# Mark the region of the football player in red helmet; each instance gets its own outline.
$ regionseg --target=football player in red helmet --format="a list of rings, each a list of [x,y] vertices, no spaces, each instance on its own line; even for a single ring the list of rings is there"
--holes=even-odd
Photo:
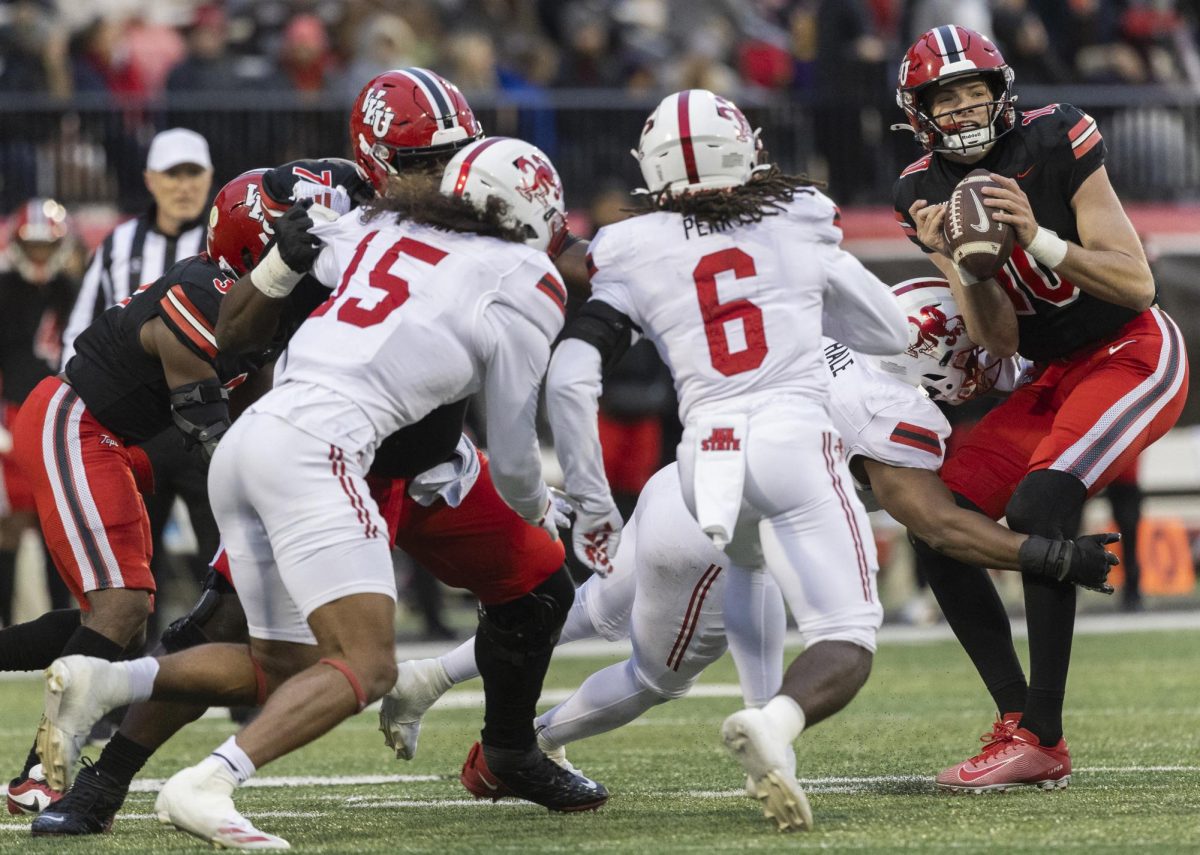
[[[388,179],[413,166],[427,164],[440,170],[458,149],[483,136],[483,131],[466,99],[456,86],[434,72],[417,67],[385,71],[368,82],[357,97],[350,114],[350,138],[357,163],[365,170],[378,192],[384,192]]]
[[[949,455],[940,475],[961,505],[1007,521],[1013,531],[1050,538],[1074,534],[1084,502],[1126,471],[1144,448],[1162,436],[1178,419],[1187,394],[1187,358],[1178,327],[1158,305],[1155,283],[1139,239],[1113,189],[1104,165],[1106,148],[1094,118],[1064,102],[1022,111],[1014,107],[1012,71],[987,37],[960,26],[947,25],[925,32],[908,51],[900,68],[896,98],[926,154],[902,171],[894,191],[895,218],[950,283],[970,337],[994,356],[1021,355],[1035,364],[1029,379],[983,419]],[[1026,786],[1057,790],[1069,784],[1071,767],[1062,721],[1077,589],[1052,579],[1023,578],[1030,656],[1029,682],[1012,645],[1008,618],[985,570],[949,559],[921,540],[914,540],[918,560],[948,620],[984,680],[1000,714],[982,752],[941,772],[935,781],[945,790],[983,792]],[[1011,225],[1016,243],[1008,262],[989,278],[977,279],[952,262],[943,232],[946,202],[959,182],[976,168],[985,168],[996,185],[981,190],[995,220]]]

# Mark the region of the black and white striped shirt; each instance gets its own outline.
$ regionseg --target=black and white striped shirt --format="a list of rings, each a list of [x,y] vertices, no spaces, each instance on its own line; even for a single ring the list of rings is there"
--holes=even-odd
[[[177,261],[197,254],[205,249],[206,229],[202,219],[187,224],[178,236],[170,237],[157,230],[154,224],[156,213],[153,206],[149,211],[116,227],[96,250],[82,281],[80,291],[64,332],[62,367],[66,365],[75,352],[74,341],[103,311],[127,298],[143,284],[154,282]]]

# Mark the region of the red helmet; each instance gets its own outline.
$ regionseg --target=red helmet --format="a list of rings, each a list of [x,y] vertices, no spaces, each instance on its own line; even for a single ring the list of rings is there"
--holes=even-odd
[[[458,88],[437,74],[422,68],[412,67],[384,72],[368,82],[357,98],[350,114],[350,139],[357,163],[364,169],[378,191],[383,192],[389,176],[398,174],[405,163],[415,159],[433,157],[449,160],[458,149],[483,136],[482,129],[465,98]]]
[[[210,213],[207,234],[207,253],[212,260],[236,276],[242,276],[257,264],[264,249],[274,236],[272,223],[277,211],[270,211],[265,207],[262,189],[262,180],[268,169],[257,169],[243,173],[225,185],[216,195]]]
[[[1015,126],[1015,97],[1011,93],[1014,75],[996,46],[983,34],[955,25],[943,25],[927,31],[909,48],[900,66],[896,97],[897,103],[904,111],[919,142],[926,150],[971,155],[986,151],[993,142]],[[990,120],[985,127],[962,131],[941,129],[921,99],[932,85],[967,76],[979,76],[986,79],[994,99],[987,103]]]
[[[9,223],[8,255],[20,274],[27,280],[39,284],[48,282],[65,266],[71,251],[71,241],[67,240],[71,232],[70,220],[65,208],[53,199],[37,197],[24,202],[12,216]]]

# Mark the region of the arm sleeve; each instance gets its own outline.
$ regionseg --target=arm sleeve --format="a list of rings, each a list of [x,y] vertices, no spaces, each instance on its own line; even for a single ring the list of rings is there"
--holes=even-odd
[[[555,444],[555,451],[564,472],[565,490],[588,511],[602,511],[612,506],[611,492],[604,471],[597,418],[598,402],[601,392],[601,353],[591,342],[581,339],[571,338],[562,341],[556,349],[547,376],[547,412]]]
[[[601,299],[587,301],[562,333],[562,340],[577,339],[592,345],[599,353],[605,374],[614,367],[637,340],[639,331],[630,318]]]
[[[548,502],[548,493],[542,477],[541,456],[536,430],[536,418],[540,385],[549,357],[549,342],[544,332],[512,307],[496,302],[484,309],[484,322],[492,326],[494,343],[488,363],[484,386],[487,406],[487,430],[492,478],[497,491],[510,507],[526,520],[538,520]]]
[[[64,368],[75,352],[74,341],[95,319],[104,300],[101,287],[101,280],[109,274],[104,268],[104,254],[103,247],[98,247],[81,282],[81,287],[67,321],[63,336],[62,363],[60,367]]]
[[[839,247],[819,244],[813,248],[819,254],[827,276],[823,314],[823,328],[824,334],[859,352],[878,355],[898,353],[907,346],[908,332],[907,319],[887,286],[869,271],[853,256]]]

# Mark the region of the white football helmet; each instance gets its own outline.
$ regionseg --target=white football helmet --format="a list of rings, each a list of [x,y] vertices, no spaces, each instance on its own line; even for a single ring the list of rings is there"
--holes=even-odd
[[[645,122],[637,149],[631,152],[638,161],[648,190],[654,194],[666,188],[673,193],[734,187],[746,184],[755,168],[759,148],[758,131],[752,129],[742,112],[730,101],[705,89],[692,89],[675,93],[664,98]]]
[[[525,244],[550,253],[567,235],[563,189],[560,177],[548,157],[532,144],[514,138],[490,137],[472,143],[459,151],[445,168],[440,187],[442,194],[463,197],[482,210],[489,196],[497,196],[508,205],[509,215],[518,227],[526,232]]]
[[[876,357],[876,364],[883,370],[923,390],[930,399],[956,406],[994,388],[1003,361],[992,358],[968,336],[964,320],[946,279],[916,278],[892,285],[891,290],[908,318],[909,342],[906,350],[896,355]]]

